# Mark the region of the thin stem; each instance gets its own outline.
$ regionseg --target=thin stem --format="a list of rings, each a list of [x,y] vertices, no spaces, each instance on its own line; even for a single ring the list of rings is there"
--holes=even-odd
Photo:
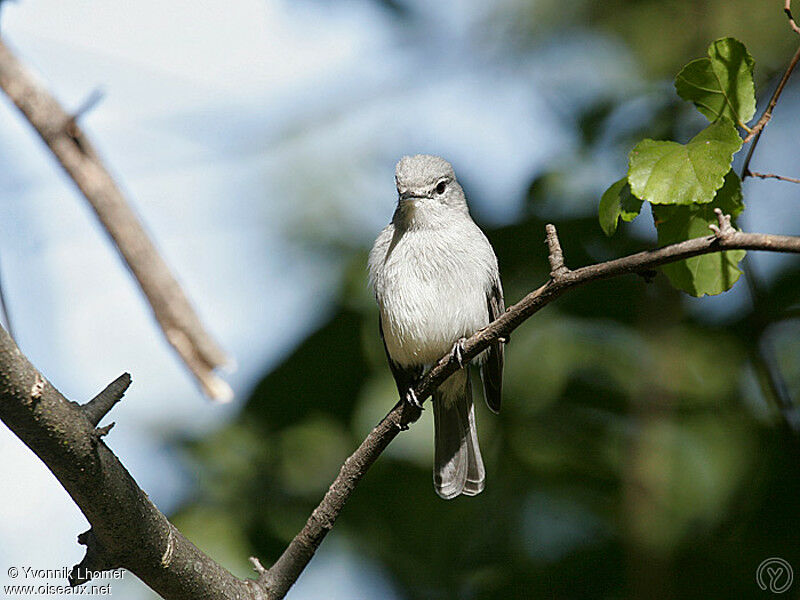
[[[764,173],[749,171],[745,174],[748,176],[755,177],[763,179],[774,179],[794,183],[800,184],[800,178],[796,178],[769,173]]]
[[[785,4],[784,11],[788,18],[790,27],[796,33],[800,34],[800,28],[796,23],[793,17],[791,9],[791,0],[786,0]]]
[[[766,109],[757,123],[744,139],[744,144],[753,140],[752,144],[748,151],[742,170],[743,178],[745,177],[748,171],[751,158],[760,138],[762,132],[764,128],[770,120],[776,104],[800,58],[800,47],[798,47],[771,98]]]

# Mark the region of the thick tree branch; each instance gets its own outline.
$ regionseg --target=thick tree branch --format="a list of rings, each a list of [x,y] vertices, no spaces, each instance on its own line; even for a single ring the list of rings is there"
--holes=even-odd
[[[0,39],[0,86],[36,130],[88,201],[142,289],[166,338],[197,379],[207,395],[218,400],[228,400],[233,396],[229,387],[213,370],[228,363],[226,355],[206,331],[177,281],[149,238],[141,223],[88,139],[76,123],[76,115],[69,115],[42,84],[32,77],[4,43]]]
[[[728,250],[739,249],[794,253],[800,253],[800,237],[743,233],[731,228],[729,217],[721,214],[713,236],[695,239],[570,271],[566,269],[555,229],[552,225],[547,225],[547,242],[550,250],[551,280],[509,308],[503,315],[464,342],[462,355],[464,360],[472,359],[498,339],[505,338],[531,316],[569,290],[591,282],[627,274],[648,272],[659,266],[695,256]],[[370,433],[355,452],[346,460],[337,477],[305,525],[270,569],[261,574],[260,579],[266,582],[275,598],[282,598],[309,562],[323,539],[332,528],[336,519],[361,478],[393,439],[420,415],[420,410],[401,400]],[[459,368],[456,357],[449,354],[429,370],[414,391],[419,401],[424,402],[441,383]]]
[[[186,539],[157,509],[113,453],[95,432],[94,425],[79,405],[64,398],[25,358],[5,330],[0,329],[0,418],[48,467],[70,495],[91,524],[91,530],[78,539],[87,546],[87,554],[79,567],[93,569],[123,567],[128,569],[164,598],[189,600],[204,599],[261,599],[267,596],[254,580],[242,581],[217,564]],[[77,567],[70,578],[74,584],[82,580]]]

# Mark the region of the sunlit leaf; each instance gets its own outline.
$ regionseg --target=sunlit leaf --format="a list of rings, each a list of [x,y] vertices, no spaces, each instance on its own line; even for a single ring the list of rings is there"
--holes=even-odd
[[[753,79],[754,60],[742,43],[733,38],[722,38],[712,43],[708,49],[708,57],[695,60],[689,63],[680,71],[675,80],[676,91],[684,99],[694,103],[698,110],[712,122],[722,117],[726,117],[737,123],[742,124],[752,119],[756,109],[755,90]]]
[[[737,175],[731,169],[725,179],[725,184],[711,203],[686,206],[653,206],[653,213],[658,233],[658,245],[667,245],[698,237],[711,235],[708,225],[717,223],[717,217],[713,210],[718,207],[726,214],[734,218],[741,213],[744,207],[742,200],[741,183]],[[730,289],[740,276],[741,272],[737,265],[744,258],[745,250],[732,250],[724,252],[703,255],[662,266],[662,270],[674,287],[680,289],[693,296],[715,295]]]
[[[725,175],[730,169],[733,154],[741,148],[742,141],[732,123],[725,118],[707,127],[685,145],[670,141],[643,140],[630,152],[628,178],[633,195],[654,204],[686,204],[711,202],[716,192],[723,184]]]
[[[619,219],[629,222],[636,218],[641,211],[642,201],[632,195],[626,177],[611,185],[602,196],[599,207],[599,219],[601,227],[606,235],[610,237],[615,233]]]

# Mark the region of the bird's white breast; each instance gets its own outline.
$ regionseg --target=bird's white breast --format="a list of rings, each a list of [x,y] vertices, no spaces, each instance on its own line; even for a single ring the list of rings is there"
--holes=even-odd
[[[449,228],[438,230],[409,230],[397,235],[391,225],[379,237],[370,256],[370,273],[377,297],[386,347],[393,360],[403,366],[431,364],[448,352],[459,338],[468,337],[489,323],[487,296],[494,282],[497,265],[493,250],[477,226],[469,219],[468,226],[459,227],[457,233]]]

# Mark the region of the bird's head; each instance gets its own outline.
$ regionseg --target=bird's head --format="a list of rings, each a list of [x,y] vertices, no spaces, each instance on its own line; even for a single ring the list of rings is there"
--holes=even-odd
[[[398,210],[408,217],[417,218],[426,214],[440,214],[447,209],[455,209],[462,213],[468,211],[463,190],[456,179],[452,166],[445,160],[437,156],[427,155],[404,156],[397,164],[395,177],[398,194]]]

